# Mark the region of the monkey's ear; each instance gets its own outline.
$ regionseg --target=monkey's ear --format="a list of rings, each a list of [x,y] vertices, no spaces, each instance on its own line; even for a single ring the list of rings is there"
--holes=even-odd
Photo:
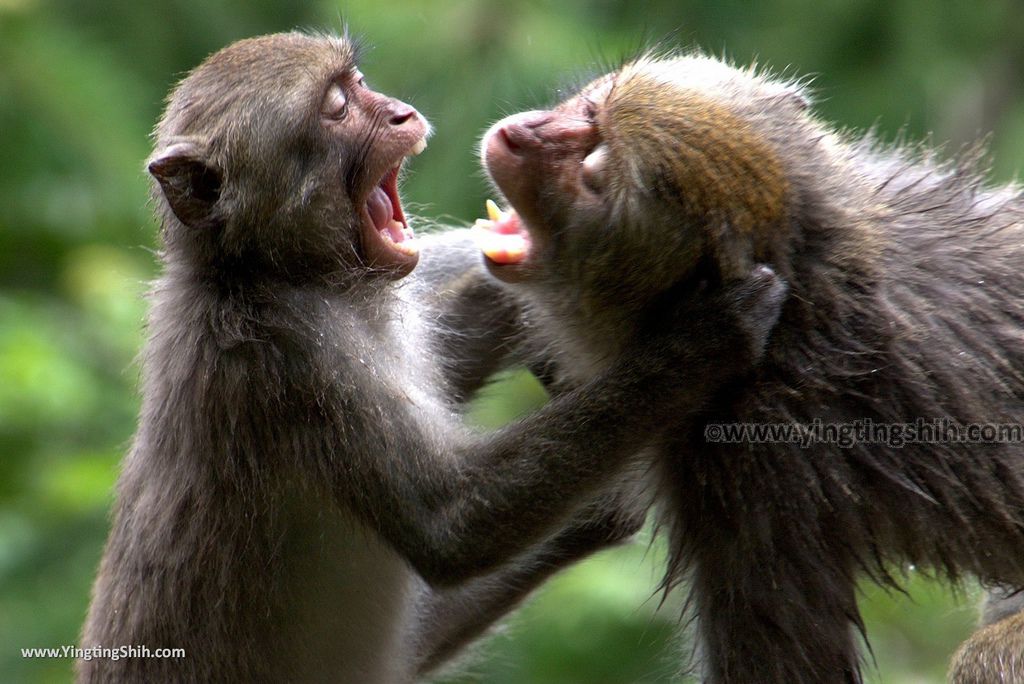
[[[185,225],[195,228],[212,226],[217,220],[215,206],[220,196],[222,181],[222,175],[219,170],[209,163],[204,148],[192,141],[176,142],[157,151],[147,164],[148,171],[158,182],[175,216]]]

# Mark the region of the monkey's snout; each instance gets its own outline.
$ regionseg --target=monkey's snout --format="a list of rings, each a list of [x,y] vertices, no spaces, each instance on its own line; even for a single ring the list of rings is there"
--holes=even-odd
[[[510,132],[508,127],[503,127],[497,131],[498,138],[510,152],[517,154],[521,153],[522,149],[522,145],[520,143],[523,137],[518,131]]]
[[[400,126],[418,115],[417,111],[411,106],[400,102],[393,105],[389,122],[393,126]]]
[[[530,111],[508,117],[498,122],[492,129],[493,133],[507,150],[515,154],[521,154],[531,148],[536,147],[545,140],[540,130],[555,119],[554,113],[546,111]]]

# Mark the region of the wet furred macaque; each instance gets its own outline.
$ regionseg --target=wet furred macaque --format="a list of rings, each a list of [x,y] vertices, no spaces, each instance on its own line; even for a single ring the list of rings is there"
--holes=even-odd
[[[604,371],[636,331],[690,284],[726,284],[757,263],[766,263],[789,284],[789,293],[763,363],[742,382],[721,387],[703,415],[704,424],[902,424],[947,419],[960,424],[1019,424],[1024,413],[1024,198],[1017,186],[987,187],[976,150],[946,163],[926,149],[897,149],[841,134],[815,118],[803,87],[697,54],[660,56],[650,53],[593,82],[552,109],[515,114],[493,125],[482,142],[483,164],[511,209],[490,208],[490,220],[479,220],[480,242],[492,273],[513,285],[526,310],[526,324],[552,357],[555,386],[574,387]],[[697,619],[697,658],[704,680],[717,684],[831,684],[862,681],[861,635],[865,629],[856,602],[856,582],[863,576],[894,586],[909,565],[956,581],[967,575],[1010,589],[1024,586],[1024,444],[911,441],[901,448],[863,441],[843,449],[837,443],[713,443],[693,421],[679,427],[659,455],[660,506],[672,550],[664,586],[687,582]],[[1024,625],[1018,616],[991,626],[963,649],[953,676],[957,682],[1023,681]]]
[[[348,38],[291,33],[240,41],[211,56],[175,87],[155,134],[155,149],[148,163],[161,224],[161,275],[153,286],[142,370],[143,403],[137,433],[122,468],[111,529],[82,636],[82,647],[184,648],[185,658],[96,658],[76,664],[81,682],[339,682],[391,684],[411,681],[449,657],[555,569],[633,532],[641,519],[602,494],[640,447],[655,442],[668,417],[698,412],[712,390],[751,371],[779,314],[786,285],[765,266],[753,267],[744,282],[715,291],[720,306],[707,316],[694,298],[650,324],[609,372],[502,430],[487,434],[463,426],[459,405],[491,372],[509,362],[518,316],[463,233],[419,241],[412,234],[398,198],[397,179],[403,159],[422,150],[429,127],[413,107],[368,89]],[[702,384],[683,385],[683,367]]]

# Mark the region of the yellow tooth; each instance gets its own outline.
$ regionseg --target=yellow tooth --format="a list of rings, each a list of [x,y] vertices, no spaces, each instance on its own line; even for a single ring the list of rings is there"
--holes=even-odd
[[[488,216],[491,221],[497,222],[502,219],[502,213],[496,203],[492,200],[488,199],[485,204]]]
[[[526,253],[525,245],[521,244],[517,244],[516,246],[506,250],[507,258],[512,262],[518,262],[522,260]]]
[[[412,256],[419,253],[419,247],[415,240],[409,240],[399,243],[392,243],[393,248],[407,255]]]

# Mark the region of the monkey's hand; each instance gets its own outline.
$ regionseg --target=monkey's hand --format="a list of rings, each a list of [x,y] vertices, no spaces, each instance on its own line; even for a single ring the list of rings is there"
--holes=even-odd
[[[627,543],[643,528],[651,501],[641,478],[628,475],[613,488],[602,492],[575,514],[567,526],[557,534],[552,543],[552,553],[562,555],[562,561],[575,561],[602,549]]]

